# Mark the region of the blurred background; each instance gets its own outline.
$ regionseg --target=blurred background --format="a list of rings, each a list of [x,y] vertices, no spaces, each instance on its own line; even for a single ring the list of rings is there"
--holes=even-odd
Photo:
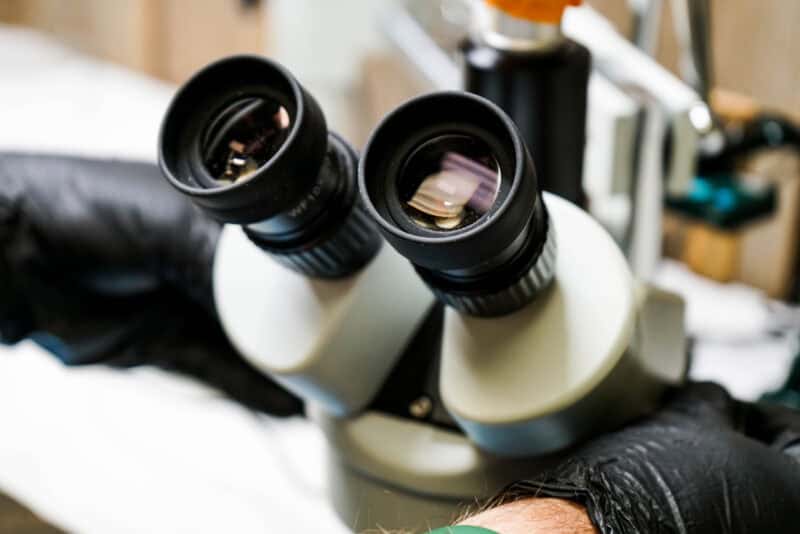
[[[360,147],[377,121],[397,104],[418,93],[436,89],[458,89],[461,85],[458,46],[469,30],[471,0],[343,0],[336,3],[310,0],[69,0],[0,0],[0,17],[8,61],[30,70],[37,68],[14,43],[27,42],[37,51],[44,39],[75,52],[140,73],[175,87],[208,62],[233,53],[263,53],[283,63],[312,91],[325,110],[330,125]],[[655,99],[665,110],[671,154],[655,163],[673,193],[694,179],[695,157],[702,140],[679,126],[691,110],[665,87],[662,95],[625,73],[625,59],[614,62],[595,53],[596,75],[592,78],[584,178],[592,212],[626,248],[639,248],[630,255],[636,272],[649,278],[662,251],[689,264],[695,271],[723,282],[740,280],[782,300],[796,296],[797,191],[795,150],[780,150],[742,162],[742,166],[760,176],[736,183],[763,192],[731,216],[737,232],[718,232],[720,224],[700,227],[687,221],[685,215],[697,221],[696,207],[672,199],[664,216],[655,214],[645,225],[658,225],[658,240],[652,228],[636,237],[632,194],[645,179],[647,160],[640,155],[661,142],[643,139],[641,115]],[[800,69],[794,59],[800,51],[800,42],[793,35],[800,20],[800,3],[793,0],[711,0],[707,34],[699,43],[707,57],[699,74],[691,59],[698,46],[690,34],[692,21],[678,7],[686,0],[592,0],[588,1],[618,32],[708,101],[717,115],[735,126],[745,125],[766,111],[800,122]],[[595,39],[583,19],[573,24],[568,14],[565,33],[580,42]],[[150,104],[154,123],[160,110]],[[4,72],[4,79],[14,75],[14,67]],[[81,83],[80,72],[75,71],[73,81]],[[152,151],[139,155],[152,158]]]
[[[107,94],[93,105],[78,86],[92,83],[90,70],[60,68],[61,78],[51,74],[60,65],[45,60],[49,57],[91,58],[95,65],[118,66],[161,82],[160,88],[169,93],[208,61],[235,53],[265,54],[285,64],[323,105],[330,126],[360,147],[375,124],[390,109],[413,95],[435,89],[458,89],[461,85],[458,45],[469,31],[471,0],[343,0],[335,2],[301,0],[0,0],[0,23],[8,100],[28,92],[27,82],[42,87],[62,81],[68,86],[61,96],[84,94],[87,108],[113,102]],[[647,75],[637,78],[625,72],[627,60],[602,57],[595,42],[590,47],[596,67],[591,84],[584,180],[590,210],[626,248],[636,273],[651,279],[662,253],[686,263],[695,272],[720,282],[740,281],[780,300],[797,300],[797,290],[798,166],[795,148],[776,147],[736,161],[741,168],[733,188],[712,186],[717,204],[696,197],[709,184],[696,181],[697,154],[714,139],[701,139],[693,127],[681,128],[681,123],[694,120],[679,85],[657,89],[647,86]],[[686,0],[589,0],[589,4],[619,32],[707,102],[726,125],[743,130],[764,112],[800,122],[800,69],[796,61],[800,45],[794,34],[800,22],[800,4],[794,0],[711,0],[706,35],[692,42],[692,23],[679,7]],[[668,194],[678,192],[644,221],[635,219],[636,195],[643,196],[639,218],[659,195],[641,191],[653,172],[662,173]],[[5,132],[5,145],[60,150],[62,140],[12,129]],[[642,116],[655,100],[662,109],[667,133],[646,139]],[[153,92],[139,93],[139,111],[147,117],[130,126],[155,129],[164,110],[152,100],[144,102]],[[566,16],[566,34],[581,42],[596,40],[584,17]],[[146,145],[132,151],[130,142],[121,153],[111,139],[104,140],[108,154],[153,159],[155,151]],[[53,90],[49,99],[61,124],[77,121],[64,108],[78,109],[74,100],[71,106],[56,105],[59,93]],[[74,117],[111,116],[111,109],[80,109]],[[699,45],[706,57],[699,73],[691,58]],[[645,153],[662,149],[672,152],[649,163]],[[24,102],[8,107],[24,121]],[[724,204],[733,195],[735,207]]]
[[[594,12],[566,16],[565,33],[592,49],[595,63],[590,88],[584,180],[589,210],[615,237],[639,276],[682,295],[687,300],[687,329],[694,343],[692,378],[719,380],[742,398],[753,399],[772,394],[800,407],[800,395],[786,386],[798,350],[800,278],[800,157],[779,126],[800,122],[800,38],[800,3],[796,0],[711,0],[707,32],[699,41],[679,0],[587,0]],[[235,53],[265,54],[285,64],[320,102],[331,126],[359,147],[380,118],[401,102],[424,91],[461,87],[458,46],[470,30],[470,0],[0,0],[0,149],[73,153],[154,161],[158,126],[174,89],[209,61]],[[96,396],[126,388],[121,383],[67,382],[48,364],[9,356],[0,362],[0,392],[7,392],[5,417],[13,417],[11,407],[29,394],[19,381],[50,379],[49,387]],[[702,175],[704,150],[722,130],[731,138],[746,138],[755,128],[759,133],[725,178]],[[39,512],[70,524],[68,504],[45,503],[8,468],[20,458],[0,450],[0,487],[11,487]],[[670,85],[649,84],[625,57],[602,53],[615,38],[608,31],[654,61],[655,77],[668,73]],[[0,532],[52,532],[29,513],[16,509],[11,501],[0,497]],[[716,127],[698,125],[697,100],[710,106]],[[39,415],[54,418],[53,407],[41,405]],[[609,25],[596,33],[598,21]],[[800,384],[799,366],[793,379]],[[53,464],[69,460],[52,457]]]
[[[414,84],[403,71],[393,70],[395,59],[382,28],[375,19],[389,12],[392,5],[406,4],[438,41],[452,48],[466,31],[465,0],[344,0],[334,3],[310,0],[69,0],[1,0],[0,23],[35,29],[87,54],[178,84],[211,60],[233,53],[248,52],[274,56],[298,73],[301,80],[312,89],[358,100],[368,96],[371,79],[392,75],[394,83]],[[800,17],[800,4],[792,0],[770,0],[762,3],[748,0],[712,0],[712,50],[716,87],[745,95],[766,108],[780,110],[800,120],[800,69],[792,60],[800,51],[800,42],[793,37]],[[669,2],[659,2],[661,19],[655,44],[656,59],[675,74],[680,74],[680,47]],[[631,37],[636,21],[629,0],[589,0],[590,4],[610,19],[622,34]],[[351,121],[367,120],[366,131],[370,118],[359,112]],[[405,96],[406,87],[384,87]]]

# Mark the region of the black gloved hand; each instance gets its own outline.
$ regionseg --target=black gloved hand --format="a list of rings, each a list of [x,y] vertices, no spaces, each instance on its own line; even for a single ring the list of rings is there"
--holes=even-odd
[[[719,386],[712,384],[693,384],[684,389],[671,392],[664,408],[654,416],[618,432],[604,436],[580,448],[570,459],[541,480],[520,482],[507,489],[500,498],[504,502],[535,496],[563,498],[577,501],[585,505],[593,522],[603,534],[714,533],[746,533],[795,534],[800,532],[800,413],[778,406],[745,404],[735,401]]]
[[[0,341],[11,344],[29,336],[68,364],[105,363],[120,366],[151,364],[189,374],[213,384],[237,400],[253,408],[284,416],[302,411],[300,402],[245,362],[229,344],[215,316],[211,285],[212,261],[221,226],[204,215],[165,183],[156,166],[142,163],[92,160],[31,154],[0,154]]]

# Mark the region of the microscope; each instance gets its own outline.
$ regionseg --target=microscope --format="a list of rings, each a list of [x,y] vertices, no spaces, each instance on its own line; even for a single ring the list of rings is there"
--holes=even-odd
[[[489,497],[516,480],[535,477],[584,440],[653,410],[664,387],[682,382],[686,369],[681,300],[637,282],[616,243],[590,215],[568,200],[542,191],[532,155],[514,122],[499,106],[480,96],[462,92],[439,92],[417,97],[393,111],[377,126],[360,157],[341,137],[328,131],[320,107],[287,70],[272,61],[254,56],[238,56],[218,61],[196,74],[175,96],[162,125],[158,161],[167,180],[200,208],[226,224],[217,249],[214,268],[215,303],[223,328],[243,357],[305,401],[308,416],[320,426],[328,441],[327,477],[331,500],[342,521],[356,531],[379,528],[424,532],[451,523],[463,507]]]

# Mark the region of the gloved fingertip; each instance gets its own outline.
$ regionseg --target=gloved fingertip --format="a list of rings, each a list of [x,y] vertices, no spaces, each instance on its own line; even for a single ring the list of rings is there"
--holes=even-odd
[[[694,382],[673,391],[671,397],[666,401],[665,411],[689,416],[699,421],[707,421],[712,420],[723,421],[730,424],[735,418],[739,405],[725,388],[713,382]]]
[[[14,321],[6,321],[0,320],[0,344],[5,345],[13,345],[21,341],[26,338],[28,332],[26,328]]]
[[[53,335],[41,332],[31,334],[31,340],[45,350],[53,355],[66,365],[71,366],[80,364],[70,347],[59,338]]]
[[[275,417],[285,418],[304,414],[304,405],[302,401],[296,398],[281,394],[279,398],[273,397],[264,405],[259,407],[259,411],[265,412]]]
[[[17,343],[28,337],[33,330],[33,321],[29,310],[15,297],[11,291],[5,291],[0,283],[0,343],[7,345],[12,345]]]

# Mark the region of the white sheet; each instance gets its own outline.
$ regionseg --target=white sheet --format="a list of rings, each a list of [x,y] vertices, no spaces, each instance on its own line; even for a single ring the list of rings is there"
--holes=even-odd
[[[692,273],[685,265],[672,261],[661,261],[655,280],[657,285],[681,295],[686,302],[686,330],[695,339],[690,377],[696,380],[709,380],[721,383],[736,397],[745,400],[756,401],[763,393],[780,388],[785,381],[798,349],[798,328],[776,316],[772,309],[773,303],[760,291],[742,284],[721,284]]]
[[[217,533],[221,532],[346,533],[324,496],[324,440],[317,429],[302,419],[283,421],[253,414],[201,384],[152,369],[116,371],[99,367],[68,370],[31,343],[0,350],[0,487],[55,524],[71,531],[89,533]],[[32,150],[155,161],[158,127],[174,88],[108,64],[94,61],[31,32],[0,25],[0,149]]]

